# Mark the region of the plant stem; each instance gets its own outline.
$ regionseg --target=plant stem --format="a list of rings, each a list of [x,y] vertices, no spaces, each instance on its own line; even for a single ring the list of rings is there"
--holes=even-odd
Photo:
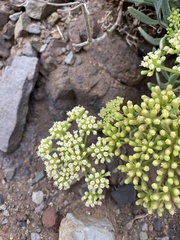
[[[172,69],[173,68],[164,67],[166,66],[161,66],[161,69],[168,72],[174,73],[180,75],[180,71]]]

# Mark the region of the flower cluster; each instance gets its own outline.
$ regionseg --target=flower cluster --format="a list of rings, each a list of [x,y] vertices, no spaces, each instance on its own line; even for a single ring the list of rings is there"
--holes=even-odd
[[[109,188],[109,180],[106,178],[110,175],[109,172],[105,172],[105,170],[101,170],[100,172],[97,172],[95,168],[91,168],[91,173],[87,175],[87,176],[85,179],[86,182],[88,187],[88,192],[87,190],[82,198],[83,202],[85,199],[86,203],[86,206],[89,207],[89,206],[93,207],[96,205],[101,205],[101,202],[103,198],[104,200],[103,189],[105,188]]]
[[[137,121],[134,126],[130,125],[132,133],[129,137],[128,143],[133,149],[134,153],[130,156],[120,155],[121,159],[124,161],[125,165],[120,165],[119,170],[128,174],[125,183],[129,183],[131,182],[135,185],[135,189],[139,191],[137,204],[143,204],[150,214],[155,209],[160,216],[166,207],[170,213],[173,214],[175,210],[175,206],[180,207],[180,190],[179,192],[180,184],[180,171],[179,167],[180,145],[180,98],[177,98],[172,90],[172,86],[168,84],[168,87],[164,90],[162,92],[158,86],[152,88],[152,92],[151,97],[142,96],[142,102],[140,106],[134,105],[134,116]],[[122,123],[118,122],[114,125],[120,127]],[[150,175],[152,170],[154,173],[154,178]]]
[[[68,112],[68,117],[66,121],[56,122],[50,130],[50,136],[42,140],[38,148],[38,152],[45,164],[48,177],[52,178],[59,189],[66,189],[70,188],[72,184],[84,175],[87,186],[87,190],[82,198],[86,202],[86,206],[91,206],[100,205],[104,196],[104,189],[109,188],[109,182],[108,178],[110,174],[104,170],[96,171],[96,165],[109,163],[114,155],[122,160],[123,164],[119,166],[119,170],[127,174],[126,183],[133,183],[138,193],[138,197],[137,204],[142,204],[151,213],[155,210],[161,216],[165,208],[173,215],[176,207],[180,208],[180,171],[179,167],[180,159],[180,98],[176,96],[171,85],[169,85],[162,91],[159,86],[151,88],[151,97],[143,95],[141,105],[134,104],[129,100],[126,105],[121,107],[122,99],[118,98],[112,101],[101,111],[99,115],[102,119],[98,120],[93,116],[88,116],[88,111],[81,107],[75,107],[72,111]],[[127,155],[121,154],[121,149],[123,145],[131,147],[132,155]],[[92,143],[88,140],[91,134],[95,135],[96,142]],[[101,137],[96,135],[100,129],[103,135]],[[114,113],[112,107],[115,106]],[[111,118],[106,115],[110,114]]]
[[[154,52],[149,52],[148,55],[146,55],[141,63],[141,66],[145,68],[148,68],[148,70],[145,70],[141,71],[142,76],[143,75],[146,75],[150,77],[151,76],[153,75],[155,71],[159,72],[161,71],[161,67],[162,63],[166,60],[166,57],[161,54],[163,54],[161,50],[159,49]]]
[[[41,140],[41,143],[38,148],[38,154],[43,160],[45,164],[48,177],[53,179],[56,186],[60,189],[69,189],[74,182],[80,180],[81,176],[88,175],[85,180],[87,181],[89,191],[85,193],[86,198],[82,198],[87,200],[87,205],[93,206],[96,204],[100,204],[102,199],[104,198],[103,189],[109,187],[109,182],[107,178],[110,174],[103,171],[99,172],[101,173],[96,172],[89,159],[90,156],[96,159],[94,164],[98,164],[100,162],[109,161],[109,158],[112,154],[107,146],[99,139],[96,145],[88,143],[88,138],[90,134],[96,135],[99,128],[101,127],[102,123],[101,121],[96,121],[96,117],[88,115],[88,111],[81,107],[77,106],[67,113],[68,116],[66,121],[55,122],[49,131],[50,135],[46,138]],[[74,121],[77,124],[74,127]],[[95,190],[91,189],[94,188]]]

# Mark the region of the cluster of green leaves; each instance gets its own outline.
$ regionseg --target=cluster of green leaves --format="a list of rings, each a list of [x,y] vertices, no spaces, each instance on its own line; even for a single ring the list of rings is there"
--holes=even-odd
[[[118,157],[125,163],[119,166],[119,170],[127,174],[126,184],[132,182],[138,192],[138,197],[137,204],[142,204],[151,214],[155,209],[160,216],[166,207],[172,215],[176,206],[180,209],[180,182],[179,184],[180,172],[179,166],[180,160],[180,98],[177,97],[172,90],[172,85],[168,85],[165,90],[160,90],[159,86],[152,87],[151,97],[142,96],[142,103],[138,105],[128,101],[126,105],[122,106],[123,102],[122,98],[118,97],[106,104],[106,107],[102,108],[99,114],[100,121],[93,116],[89,116],[88,111],[81,107],[76,107],[71,111],[67,113],[68,117],[66,121],[56,122],[50,130],[50,135],[41,141],[38,151],[39,156],[43,159],[46,167],[47,174],[60,189],[68,189],[75,180],[79,180],[82,173],[85,177],[87,185],[87,190],[82,198],[86,203],[87,206],[94,206],[101,203],[104,196],[103,190],[109,187],[109,182],[108,177],[110,173],[104,170],[98,171],[95,167],[101,163],[109,163],[114,155]],[[132,149],[134,153],[129,156],[121,154],[121,147],[128,144]],[[90,135],[96,135],[98,131],[102,131],[103,136],[97,136],[96,142],[91,143],[90,139]],[[155,178],[151,178],[151,171],[154,171]]]
[[[153,19],[148,16],[141,11],[136,9],[133,7],[129,7],[128,9],[130,13],[132,16],[140,21],[145,24],[151,26],[151,25],[156,26],[160,26],[165,29],[167,28],[169,24],[168,19],[171,14],[172,9],[175,9],[180,8],[180,2],[176,0],[126,0],[126,2],[134,3],[139,6],[142,5],[153,7],[156,15],[156,19]],[[144,31],[142,27],[139,27],[138,29],[140,33],[148,42],[154,46],[159,46],[159,41],[160,43],[161,38],[154,38],[150,35]]]

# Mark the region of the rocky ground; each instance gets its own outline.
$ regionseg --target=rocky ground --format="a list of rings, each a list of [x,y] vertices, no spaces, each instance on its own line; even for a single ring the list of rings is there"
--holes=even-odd
[[[156,214],[148,215],[145,209],[134,204],[135,194],[133,189],[121,188],[113,199],[111,190],[116,190],[119,177],[114,173],[111,179],[112,186],[101,206],[90,208],[85,207],[81,200],[81,194],[83,190],[83,178],[80,183],[76,183],[69,191],[59,191],[46,176],[44,164],[36,153],[40,140],[48,134],[48,130],[55,121],[65,119],[66,111],[79,104],[85,106],[92,114],[96,114],[105,102],[117,96],[125,97],[125,101],[130,99],[139,103],[141,94],[147,93],[146,80],[142,79],[138,66],[141,58],[128,36],[121,36],[119,32],[115,33],[94,45],[86,47],[75,53],[72,48],[72,43],[79,43],[86,40],[86,31],[81,11],[75,11],[71,14],[57,13],[53,15],[54,9],[39,8],[36,6],[37,11],[29,7],[18,7],[13,5],[14,1],[0,1],[0,58],[1,76],[3,80],[5,66],[11,66],[14,58],[18,56],[34,57],[38,59],[38,76],[34,81],[36,82],[33,90],[30,95],[28,104],[28,112],[22,120],[22,113],[16,105],[8,104],[4,109],[15,109],[20,117],[16,119],[14,125],[23,126],[21,139],[17,138],[18,130],[13,136],[14,149],[7,153],[3,151],[0,152],[0,240],[22,240],[26,239],[35,240],[45,239],[54,240],[59,239],[59,225],[68,212],[78,216],[101,218],[106,218],[113,224],[115,240],[180,240],[180,210],[173,217],[166,213],[160,218]],[[100,21],[105,27],[113,21],[117,14],[108,15],[109,6],[117,6],[109,2],[93,0],[89,4],[94,39],[103,34],[100,25]],[[0,91],[1,104],[4,94]],[[6,119],[7,126],[13,119]],[[1,135],[6,134],[0,126]],[[26,94],[23,89],[20,99]],[[9,103],[14,101],[9,94]],[[17,69],[12,69],[18,77]],[[121,199],[127,203],[122,205]],[[11,133],[8,139],[12,140]],[[3,140],[1,136],[1,149]],[[8,79],[12,79],[7,75]]]

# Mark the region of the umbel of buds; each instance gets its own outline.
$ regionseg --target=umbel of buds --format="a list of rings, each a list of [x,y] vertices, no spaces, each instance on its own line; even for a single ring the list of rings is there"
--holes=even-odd
[[[93,116],[89,116],[89,112],[82,107],[76,107],[71,111],[67,113],[67,120],[54,123],[53,127],[49,131],[50,135],[41,141],[38,149],[38,153],[45,163],[47,175],[54,180],[55,185],[60,189],[68,189],[73,184],[74,180],[79,180],[81,175],[84,174],[87,185],[87,190],[81,200],[86,200],[86,206],[91,206],[100,205],[104,196],[104,189],[109,188],[109,180],[110,172],[103,170],[97,171],[96,166],[100,164],[105,164],[110,162],[113,156],[119,157],[123,163],[118,169],[128,175],[124,183],[133,183],[138,193],[138,199],[136,204],[141,204],[151,213],[155,210],[160,217],[165,208],[172,214],[174,214],[176,207],[180,208],[180,170],[179,166],[180,162],[180,98],[176,96],[172,90],[172,85],[168,85],[165,90],[160,90],[159,86],[151,88],[151,97],[142,95],[142,101],[140,105],[134,104],[129,100],[126,105],[122,106],[123,102],[122,98],[118,97],[106,104],[106,107],[102,108],[99,114],[100,120]],[[125,155],[121,154],[121,149],[123,145],[128,146],[132,149],[133,155]],[[92,143],[89,137],[91,135],[97,135],[96,140]],[[101,131],[101,138],[97,133]]]

